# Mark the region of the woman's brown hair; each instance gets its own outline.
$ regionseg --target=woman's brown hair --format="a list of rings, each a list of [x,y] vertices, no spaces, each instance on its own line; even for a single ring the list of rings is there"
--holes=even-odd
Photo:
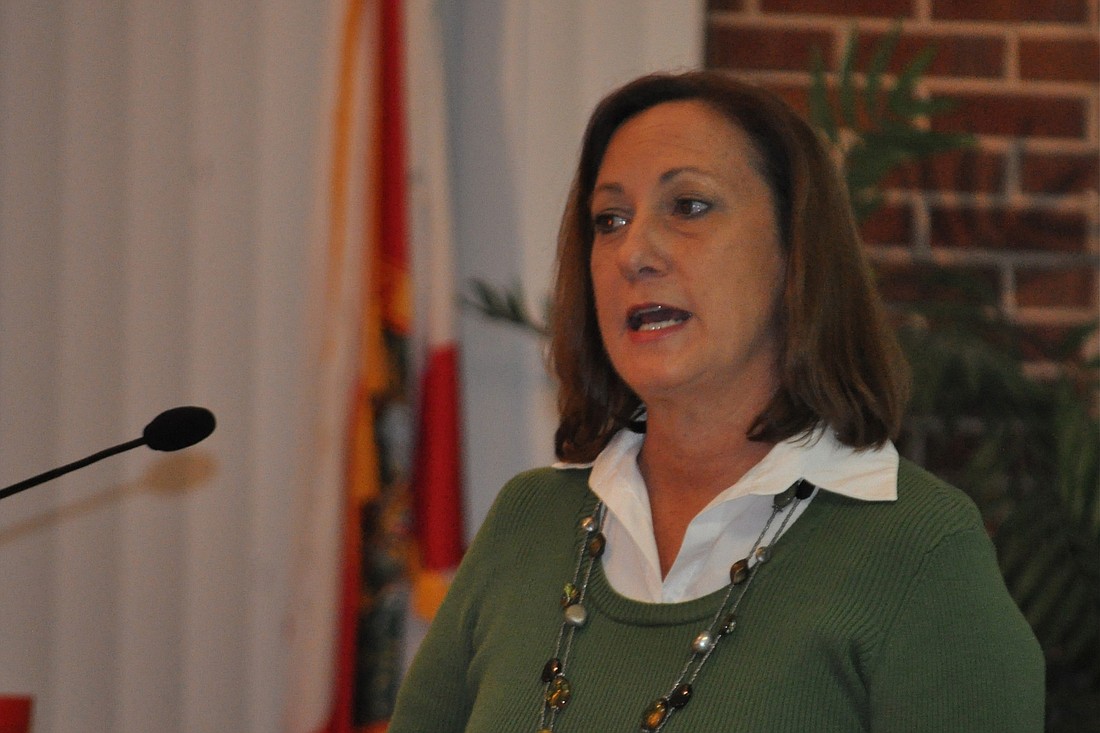
[[[604,348],[597,324],[589,260],[593,239],[589,202],[604,153],[617,128],[636,114],[666,101],[697,100],[707,104],[747,134],[760,156],[760,172],[772,191],[786,265],[784,290],[780,304],[779,389],[748,431],[749,438],[773,443],[809,433],[823,423],[835,431],[840,441],[857,449],[881,444],[897,434],[908,396],[908,372],[893,332],[888,324],[863,252],[846,191],[823,144],[808,124],[772,93],[715,71],[700,71],[681,74],[657,74],[639,78],[614,91],[596,107],[585,133],[580,159],[559,232],[558,265],[551,318],[551,365],[559,380],[559,423],[554,444],[559,459],[577,462],[592,460],[617,430],[635,422],[645,406],[616,373]]]

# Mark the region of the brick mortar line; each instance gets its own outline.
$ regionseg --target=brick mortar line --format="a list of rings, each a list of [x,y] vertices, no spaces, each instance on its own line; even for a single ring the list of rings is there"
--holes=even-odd
[[[854,26],[859,32],[886,33],[898,25],[896,19],[858,16],[851,17],[786,13],[751,15],[741,12],[725,11],[709,13],[708,20],[714,27],[732,27],[795,30],[845,32]],[[979,36],[993,38],[1004,36],[1004,30],[976,25],[972,28],[948,28],[941,35],[956,35],[960,37],[970,37]],[[920,34],[939,33],[940,24],[930,24],[917,20],[905,19],[901,21],[902,34],[916,33]]]
[[[1016,286],[1015,269],[1005,263],[999,269],[999,276],[1000,296],[1002,312],[1009,318],[1014,318],[1017,312]]]
[[[1086,191],[1084,195],[1088,198],[1090,207],[1089,214],[1089,227],[1088,244],[1090,251],[1100,257],[1100,192],[1095,191]],[[1100,291],[1100,280],[1098,280],[1098,291]]]
[[[923,24],[927,24],[931,22],[932,16],[932,0],[916,0],[913,6],[913,12],[916,22]]]
[[[911,206],[912,218],[912,254],[919,258],[931,258],[933,254],[932,245],[932,225],[931,210],[926,201],[922,199],[916,199]]]
[[[864,246],[868,256],[873,263],[891,265],[917,265],[930,263],[948,267],[957,267],[961,266],[1039,270],[1062,271],[1085,267],[1100,267],[1100,256],[1086,253],[1073,253],[1042,251],[997,250],[984,248],[971,248],[963,249],[934,247],[923,253],[917,253],[909,244],[885,244],[869,243]]]
[[[1060,213],[1093,213],[1096,199],[1087,192],[1068,194],[1026,193],[1014,194],[957,191],[941,189],[895,189],[882,190],[883,200],[887,203],[917,205],[921,202],[939,209],[993,211],[1004,209],[1021,209]]]
[[[927,76],[920,81],[920,90],[942,94],[963,93],[994,94],[1004,96],[1032,96],[1073,98],[1083,101],[1095,100],[1100,93],[1096,84],[1091,82],[1056,81],[996,78],[986,79],[969,77]],[[807,87],[812,83],[810,71],[801,71],[761,69],[726,69],[739,77],[756,79],[762,82]],[[883,73],[882,78],[885,85],[893,84],[897,75]],[[862,82],[865,73],[855,71],[852,75],[857,82]],[[829,69],[828,76],[835,77],[837,73]]]
[[[1059,378],[1066,373],[1066,369],[1064,365],[1058,362],[1047,359],[1031,361],[1022,364],[1022,372],[1031,378],[1040,381],[1052,381]]]
[[[1062,306],[1023,306],[1018,308],[1014,318],[1015,322],[1025,325],[1048,326],[1073,326],[1086,324],[1096,319],[1096,309],[1084,308],[1074,308]]]
[[[1089,101],[1089,111],[1086,122],[1086,136],[1091,140],[1100,142],[1100,93],[1092,97]]]
[[[1022,25],[1015,30],[1022,39],[1028,41],[1044,40],[1065,41],[1083,41],[1100,39],[1100,28],[1090,27],[1053,27],[1029,25]]]
[[[1097,84],[1093,82],[1039,80],[1031,79],[987,79],[968,77],[926,76],[921,83],[921,87],[935,92],[944,93],[961,92],[998,94],[1011,96],[1018,95],[1030,95],[1048,97],[1070,97],[1086,100],[1094,99],[1098,92]]]
[[[966,20],[962,21],[907,18],[901,20],[902,33],[935,33],[949,36],[995,38],[1017,31],[1029,36],[1079,40],[1100,37],[1095,28],[1076,23],[1038,23],[1026,21],[1011,21],[1007,22]],[[890,31],[898,22],[892,18],[796,13],[773,13],[742,11],[712,11],[707,16],[708,22],[716,26],[747,26],[773,28],[792,28],[812,30],[845,29],[855,26],[862,31],[881,32]]]
[[[982,134],[977,136],[978,144],[973,150],[980,152],[987,151],[1006,155],[1014,148],[1020,148],[1021,154],[1028,156],[1081,155],[1100,155],[1100,147],[1090,140],[1047,137],[1026,137]]]
[[[890,29],[895,25],[895,21],[887,19],[800,14],[777,14],[773,13],[753,15],[744,12],[730,11],[709,13],[707,20],[714,27],[748,27],[752,28],[830,31],[844,31],[855,26],[860,31],[882,32]],[[903,21],[903,30],[908,25]]]
[[[1004,183],[1001,193],[1006,196],[1022,196],[1026,194],[1023,188],[1023,169],[1025,142],[1017,139],[1014,144],[1008,145],[1002,155],[1002,172]]]
[[[739,78],[752,80],[759,84],[769,84],[810,87],[812,75],[806,71],[768,70],[754,69],[756,70],[730,69],[728,71]]]

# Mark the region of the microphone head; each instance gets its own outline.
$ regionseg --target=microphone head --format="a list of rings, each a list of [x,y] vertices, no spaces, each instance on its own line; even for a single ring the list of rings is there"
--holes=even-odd
[[[194,445],[208,437],[215,430],[216,422],[213,413],[205,408],[194,406],[182,406],[167,410],[154,418],[145,428],[142,436],[146,445],[155,450],[162,451],[174,451]]]

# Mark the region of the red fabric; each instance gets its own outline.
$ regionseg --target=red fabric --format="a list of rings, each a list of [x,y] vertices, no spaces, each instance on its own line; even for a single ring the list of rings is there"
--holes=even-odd
[[[2,695],[0,699],[0,733],[29,733],[31,721],[33,704],[33,698],[29,696],[22,696]]]
[[[423,569],[430,571],[449,570],[457,565],[463,554],[463,531],[461,477],[461,455],[459,415],[458,362],[457,350],[452,343],[431,347],[423,374],[418,445],[415,468],[414,495],[416,514],[416,533]]]
[[[407,147],[403,18],[400,0],[384,0],[381,5],[379,83],[379,129],[378,140],[381,144],[379,155],[381,174],[378,179],[379,190],[374,199],[379,229],[377,260],[380,276],[376,281],[382,306],[385,326],[401,334],[408,334],[410,317],[407,300],[403,294],[407,292],[409,275],[409,235],[407,203]]]

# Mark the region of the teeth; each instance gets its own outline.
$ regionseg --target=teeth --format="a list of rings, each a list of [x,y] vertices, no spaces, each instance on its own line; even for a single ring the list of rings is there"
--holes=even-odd
[[[640,331],[654,331],[669,327],[684,322],[679,319],[671,319],[669,320],[643,324],[637,329]]]
[[[658,305],[633,312],[628,317],[628,326],[634,331],[656,331],[680,324],[692,317],[691,313],[675,308]]]

